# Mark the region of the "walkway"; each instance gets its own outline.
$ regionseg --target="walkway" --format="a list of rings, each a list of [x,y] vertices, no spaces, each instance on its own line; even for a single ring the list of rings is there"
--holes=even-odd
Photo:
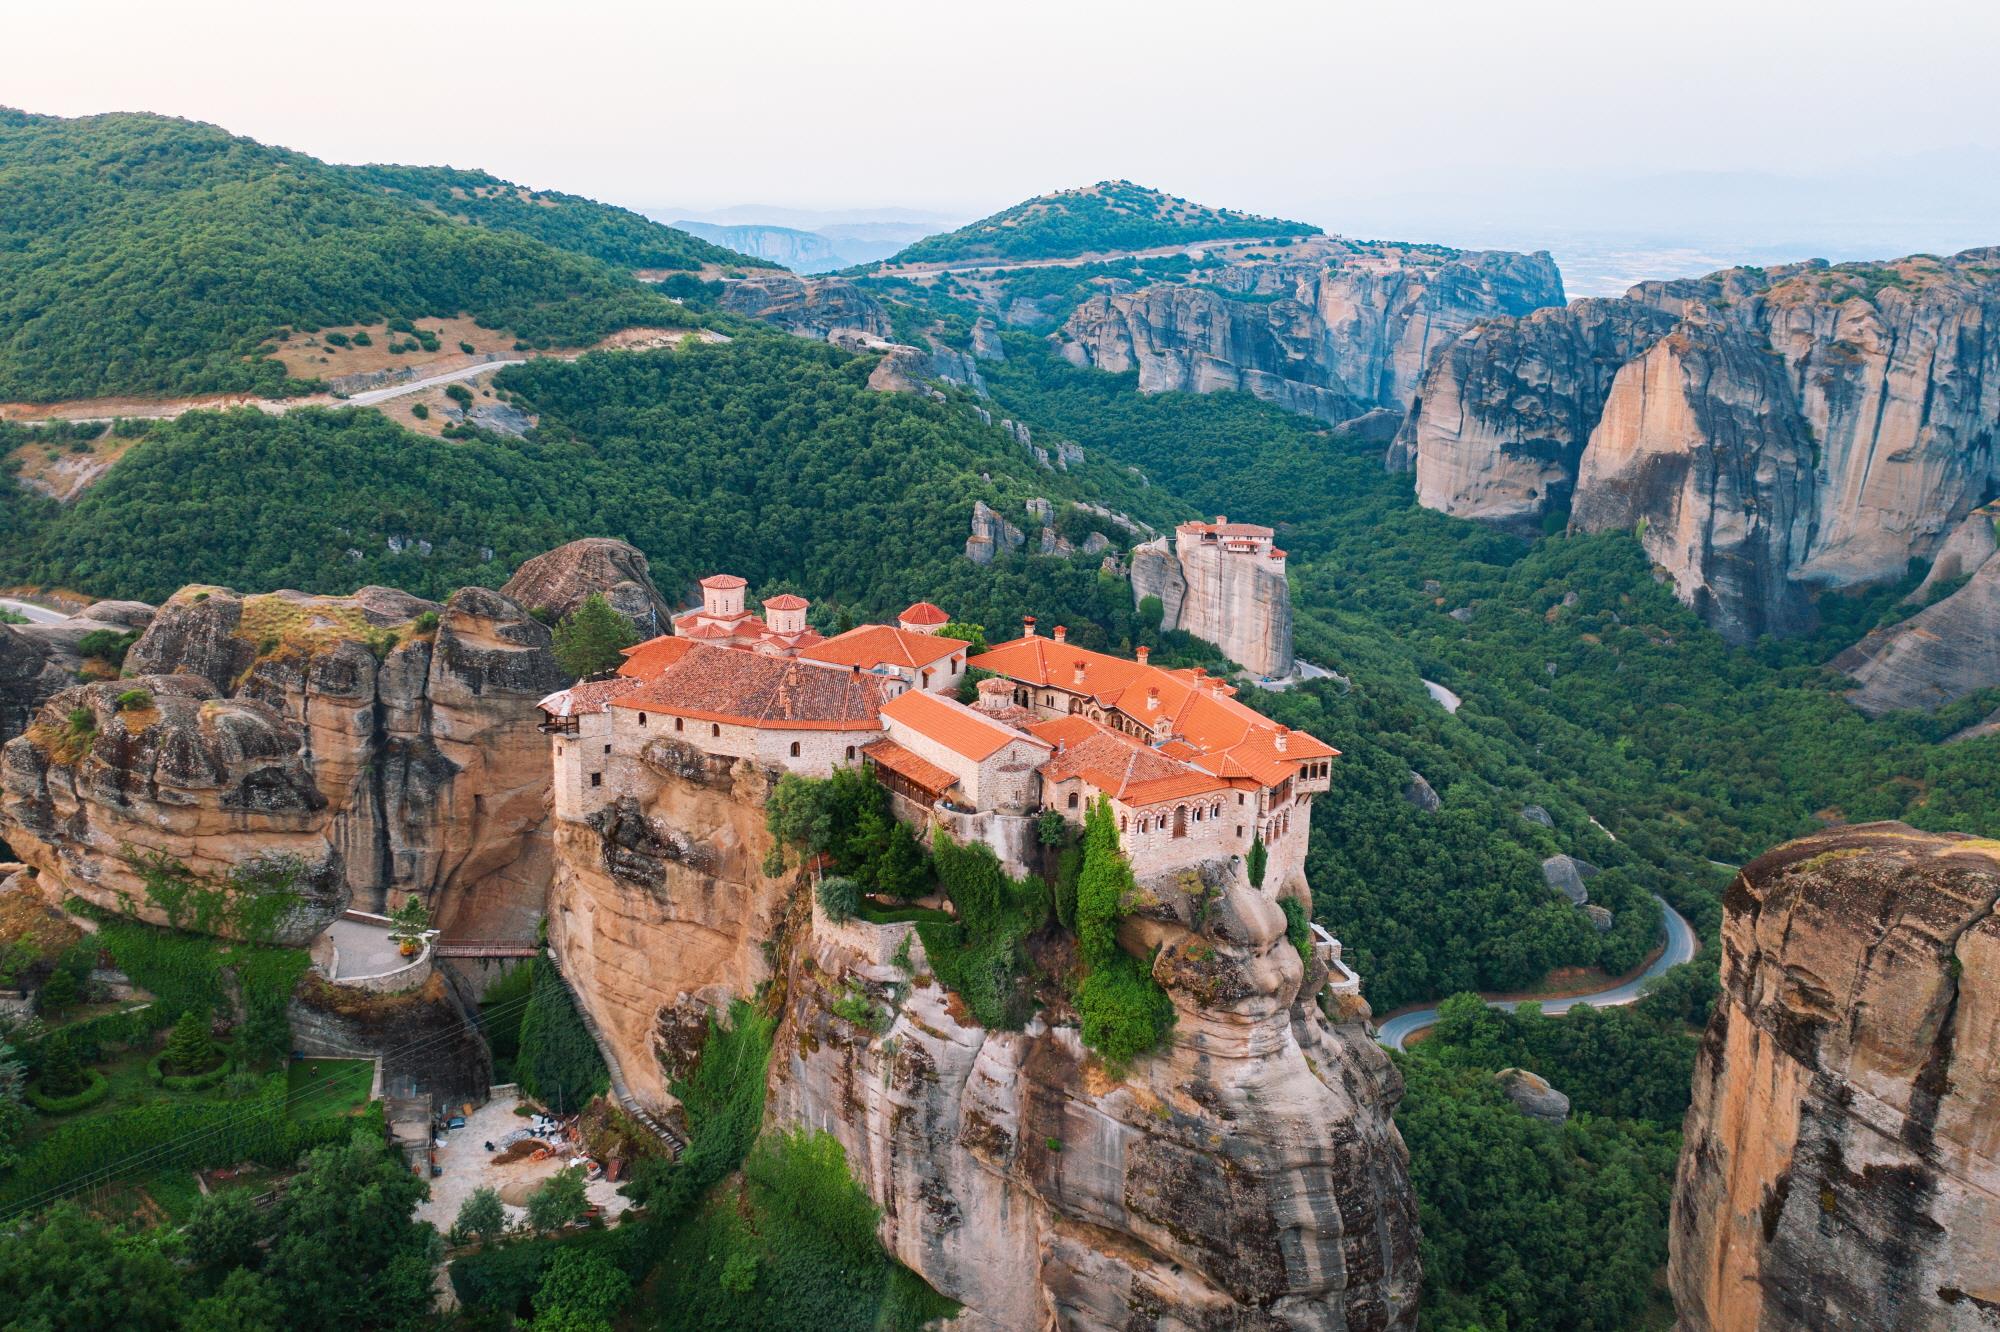
[[[397,942],[389,938],[388,928],[343,917],[330,922],[326,931],[338,951],[338,979],[380,975],[409,965],[413,959],[402,957]]]
[[[71,618],[68,612],[55,610],[26,601],[10,598],[0,597],[0,607],[26,617],[33,624],[50,624],[61,623]]]
[[[1658,958],[1635,978],[1592,993],[1545,999],[1487,999],[1488,1005],[1512,1011],[1525,1003],[1537,1003],[1546,1014],[1559,1015],[1578,1005],[1604,1007],[1628,1005],[1642,997],[1645,983],[1676,965],[1693,959],[1699,944],[1690,924],[1666,900],[1655,895],[1664,913],[1667,941]],[[1435,1024],[1439,1013],[1434,1006],[1392,1017],[1378,1027],[1376,1041],[1392,1050],[1403,1050],[1408,1037]]]

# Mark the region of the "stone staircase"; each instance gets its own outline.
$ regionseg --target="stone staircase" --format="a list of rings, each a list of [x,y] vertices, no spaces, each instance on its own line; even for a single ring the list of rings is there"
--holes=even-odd
[[[631,1092],[623,1077],[621,1065],[613,1049],[589,1010],[582,1002],[551,951],[548,955],[570,996],[572,1005],[594,1042],[608,1070],[612,1094],[621,1109],[644,1126],[665,1144],[672,1158],[678,1162],[687,1144],[676,1131],[649,1112]]]

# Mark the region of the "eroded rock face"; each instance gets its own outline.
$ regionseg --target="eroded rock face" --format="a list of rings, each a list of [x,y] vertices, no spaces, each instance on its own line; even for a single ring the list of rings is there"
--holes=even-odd
[[[547,825],[548,758],[534,703],[566,680],[548,649],[549,632],[505,596],[483,589],[463,589],[442,606],[389,589],[367,587],[347,598],[287,592],[245,598],[223,588],[186,588],[162,609],[126,660],[139,677],[57,695],[41,709],[36,727],[8,745],[0,836],[65,889],[99,902],[140,885],[116,854],[123,848],[167,853],[209,873],[270,852],[293,854],[331,880],[327,899],[376,911],[418,893],[444,928],[485,938],[532,934],[551,864]],[[75,758],[68,717],[81,703],[99,716],[87,756]],[[156,706],[121,712],[115,699],[134,688],[149,691]]]
[[[1492,315],[1519,315],[1563,300],[1559,274],[1547,253],[1468,252],[1314,237],[1300,241],[1280,258],[1240,261],[1202,274],[1200,284],[1161,283],[1141,288],[1118,282],[1079,307],[1058,334],[1062,354],[1074,364],[1118,372],[1137,370],[1142,392],[1243,390],[1288,408],[1338,424],[1377,409],[1405,410],[1428,357],[1455,335]]]
[[[150,851],[172,856],[200,875],[220,877],[242,866],[286,857],[300,864],[301,909],[276,934],[281,942],[303,943],[346,907],[349,895],[342,857],[323,835],[328,805],[299,754],[296,733],[276,711],[255,700],[222,698],[207,681],[192,675],[148,675],[69,688],[51,697],[27,732],[0,749],[0,822],[7,844],[36,871],[51,901],[73,894],[97,905],[161,924],[174,923],[150,898],[136,858]]]
[[[721,298],[722,307],[730,313],[771,322],[795,334],[820,340],[829,340],[839,333],[857,333],[873,339],[888,339],[893,331],[884,307],[844,277],[804,277],[783,273],[761,272],[756,275],[727,283]]]
[[[965,1303],[971,1328],[1137,1328],[1381,1329],[1414,1327],[1419,1279],[1414,1208],[1401,1141],[1388,1117],[1401,1082],[1358,1022],[1331,1025],[1313,1000],[1326,978],[1323,963],[1301,964],[1276,903],[1221,869],[1182,886],[1149,885],[1150,907],[1124,923],[1125,946],[1143,956],[1159,945],[1153,972],[1173,996],[1179,1023],[1169,1047],[1115,1077],[1081,1046],[1075,1027],[1037,1022],[1021,1033],[984,1031],[928,975],[920,940],[909,943],[913,980],[893,960],[910,926],[833,925],[817,914],[791,953],[766,1115],[775,1123],[819,1126],[839,1137],[857,1177],[883,1209],[884,1245],[940,1290]],[[859,989],[874,995],[885,1019],[881,1033],[834,1014],[831,1001]]]
[[[75,683],[87,664],[79,651],[79,643],[91,633],[107,630],[118,633],[143,631],[152,619],[155,608],[140,602],[110,601],[95,604],[56,624],[0,625],[0,745],[24,731],[41,705],[57,692]]]
[[[502,594],[529,611],[542,611],[551,622],[573,611],[592,593],[603,593],[612,607],[632,620],[642,633],[665,632],[674,610],[653,583],[646,555],[625,541],[609,538],[588,538],[574,541],[526,561],[501,589]]]
[[[1864,1329],[1989,1329],[2000,1312],[2000,1085],[1993,1054],[2000,1031],[2000,849],[1996,843],[1884,823],[1829,832],[1785,845],[1745,867],[1725,897],[1721,998],[1702,1045],[1676,1182],[1669,1273],[1682,1326],[1694,1332],[1860,1332]]]
[[[1637,529],[1687,601],[1734,639],[1807,627],[1806,592],[1900,578],[1910,560],[1932,559],[1964,516],[2000,488],[1994,444],[2000,401],[2000,252],[1987,248],[1940,260],[1921,255],[1888,263],[1730,270],[1699,280],[1640,284],[1619,301],[1582,301],[1520,320],[1495,319],[1438,354],[1421,380],[1415,409],[1387,460],[1416,469],[1420,502],[1446,512],[1529,528],[1573,502],[1572,525],[1580,530]]]
[[[2000,556],[1989,556],[1963,587],[1907,619],[1875,631],[1835,659],[1832,665],[1855,679],[1859,687],[1848,694],[1849,701],[1871,716],[1898,709],[1934,709],[2000,683]]]

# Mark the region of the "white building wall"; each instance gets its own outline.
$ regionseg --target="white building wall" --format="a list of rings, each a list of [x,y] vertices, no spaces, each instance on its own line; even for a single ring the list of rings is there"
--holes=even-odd
[[[639,756],[647,742],[658,738],[686,743],[706,754],[746,759],[767,767],[818,777],[829,776],[835,767],[859,761],[859,749],[882,735],[878,728],[838,730],[763,728],[708,721],[631,708],[613,708],[612,768],[603,781],[622,794],[641,780]]]

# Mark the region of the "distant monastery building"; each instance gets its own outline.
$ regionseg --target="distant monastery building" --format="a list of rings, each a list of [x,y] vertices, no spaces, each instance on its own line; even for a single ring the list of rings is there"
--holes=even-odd
[[[1025,873],[1036,854],[1036,820],[1051,809],[1076,826],[1099,797],[1108,799],[1135,876],[1142,880],[1209,861],[1242,862],[1260,837],[1269,853],[1263,887],[1278,897],[1303,892],[1312,799],[1329,789],[1334,749],[1305,732],[1288,729],[1236,700],[1234,687],[1202,670],[1153,667],[1143,646],[1131,660],[1071,645],[1062,626],[1043,636],[1030,616],[1020,637],[972,655],[970,643],[941,634],[949,615],[927,601],[910,606],[893,625],[864,625],[827,638],[806,626],[807,601],[792,595],[771,597],[760,615],[745,608],[745,580],[720,574],[701,581],[703,605],[673,620],[674,632],[628,648],[619,671],[554,693],[540,703],[553,746],[555,813],[577,822],[648,784],[644,768],[665,761],[655,741],[670,740],[705,754],[818,778],[863,763],[885,787],[896,815],[931,836],[941,827],[960,841],[985,841],[1015,873]],[[1182,527],[1208,529],[1227,550],[1280,563],[1268,529],[1220,523]],[[992,673],[978,684],[976,706],[958,702],[959,686],[973,668]],[[1314,927],[1337,964],[1339,944]]]

